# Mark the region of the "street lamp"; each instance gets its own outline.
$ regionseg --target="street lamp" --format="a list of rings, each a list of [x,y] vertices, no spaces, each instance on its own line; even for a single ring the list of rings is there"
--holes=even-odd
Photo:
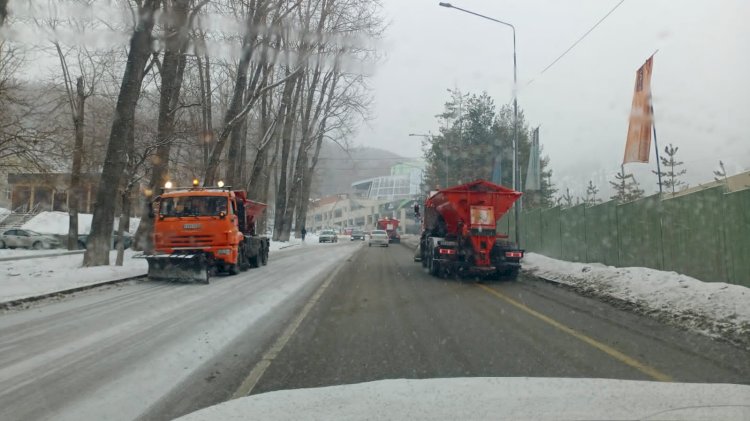
[[[445,166],[443,181],[443,188],[445,188],[449,185],[447,184],[448,180],[448,154],[447,141],[443,152],[444,158],[444,168]],[[430,134],[422,134],[410,133],[409,136],[412,137],[422,137],[432,139],[434,136]]]
[[[439,5],[443,7],[455,9],[479,17],[510,27],[513,34],[513,76],[514,80],[513,93],[514,119],[513,142],[513,157],[512,182],[514,190],[520,191],[519,181],[521,176],[518,172],[518,143],[517,139],[518,119],[517,96],[517,71],[516,48],[516,37],[515,28],[512,24],[467,10],[452,5],[446,2],[440,2]],[[493,166],[492,182],[500,185],[500,161],[501,157],[499,151],[496,150]],[[519,205],[514,202],[515,236],[516,244],[520,245]]]

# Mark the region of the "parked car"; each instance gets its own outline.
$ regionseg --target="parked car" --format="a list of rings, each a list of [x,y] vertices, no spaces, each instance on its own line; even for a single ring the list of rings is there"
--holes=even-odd
[[[60,247],[61,244],[59,240],[50,235],[43,234],[27,229],[17,229],[15,228],[7,230],[0,235],[0,248],[33,248],[31,249],[55,248]]]
[[[351,234],[350,241],[359,240],[364,241],[365,239],[365,234],[363,231],[359,230],[353,230]]]
[[[319,243],[328,242],[335,243],[338,241],[338,237],[335,231],[331,230],[323,230],[319,235]]]
[[[388,247],[389,245],[389,238],[388,233],[384,230],[373,230],[370,234],[369,242],[368,243],[368,247],[371,247],[373,244],[376,245]]]
[[[79,234],[78,239],[78,249],[86,249],[87,247],[88,238],[89,234]],[[125,249],[131,247],[133,242],[133,236],[128,232],[123,232],[123,244]],[[111,239],[111,248],[116,249],[118,244],[116,232],[113,232]]]

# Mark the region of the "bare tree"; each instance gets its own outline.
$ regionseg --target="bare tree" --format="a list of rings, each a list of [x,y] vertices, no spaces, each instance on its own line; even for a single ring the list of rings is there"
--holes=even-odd
[[[138,5],[137,22],[131,38],[126,66],[123,76],[111,130],[102,175],[97,189],[96,203],[88,245],[84,257],[84,266],[109,265],[109,252],[116,201],[112,193],[118,191],[127,161],[127,154],[132,137],[135,110],[140,94],[147,63],[152,54],[152,32],[154,24],[154,16],[160,5],[160,0],[144,0]]]

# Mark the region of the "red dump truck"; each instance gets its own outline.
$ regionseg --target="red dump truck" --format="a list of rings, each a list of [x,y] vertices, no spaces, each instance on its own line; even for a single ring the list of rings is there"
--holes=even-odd
[[[400,243],[400,236],[397,230],[400,222],[398,219],[395,219],[386,217],[378,220],[376,224],[377,229],[386,231],[388,235],[389,239],[389,243]]]
[[[148,261],[148,277],[153,279],[186,280],[208,283],[211,273],[224,272],[231,274],[267,264],[271,240],[256,233],[256,221],[266,209],[266,204],[249,200],[245,191],[233,190],[229,187],[199,187],[195,179],[192,188],[167,189],[158,197],[154,207],[154,253],[140,255]]]
[[[520,269],[520,261],[524,253],[517,245],[507,239],[507,235],[498,234],[496,230],[497,221],[505,214],[522,194],[511,189],[483,180],[478,180],[473,182],[437,191],[425,201],[423,224],[419,248],[414,260],[421,260],[422,264],[432,275],[457,274],[477,275],[488,278],[497,279],[504,278],[515,279]]]

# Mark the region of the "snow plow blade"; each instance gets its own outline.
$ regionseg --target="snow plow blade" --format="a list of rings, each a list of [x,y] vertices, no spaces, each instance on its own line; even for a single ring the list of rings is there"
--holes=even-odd
[[[148,278],[152,280],[162,280],[186,282],[195,282],[208,284],[210,275],[206,258],[204,254],[175,254],[169,255],[165,254],[161,255],[147,255],[141,256],[148,261]]]

